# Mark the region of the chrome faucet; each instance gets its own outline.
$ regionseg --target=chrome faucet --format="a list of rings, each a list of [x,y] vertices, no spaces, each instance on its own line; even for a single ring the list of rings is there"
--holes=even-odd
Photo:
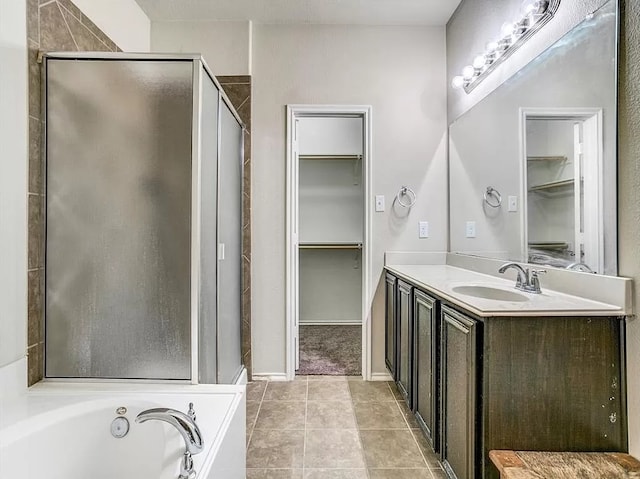
[[[541,274],[546,273],[546,270],[531,270],[523,268],[522,266],[516,263],[506,263],[499,268],[498,272],[502,274],[509,269],[512,268],[517,271],[517,275],[515,288],[530,293],[540,294],[541,292],[539,279],[538,275]]]
[[[181,470],[178,479],[191,479],[195,477],[195,471],[193,468],[193,461],[192,456],[203,451],[204,443],[200,430],[195,421],[195,412],[193,409],[193,403],[190,403],[188,415],[182,412],[177,410],[166,408],[154,408],[143,411],[136,417],[135,423],[142,423],[151,420],[157,420],[165,422],[175,427],[184,439],[186,448],[181,465]]]

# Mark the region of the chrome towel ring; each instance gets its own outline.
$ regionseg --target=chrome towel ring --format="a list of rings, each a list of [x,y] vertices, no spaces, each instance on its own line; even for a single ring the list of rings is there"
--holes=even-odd
[[[396,198],[398,202],[402,207],[407,208],[411,208],[415,203],[417,199],[415,192],[411,189],[406,186],[402,186],[397,195],[396,194]],[[409,198],[408,202],[403,202],[401,198],[407,197]]]
[[[494,188],[490,186],[488,186],[484,195],[484,202],[488,205],[493,208],[497,208],[501,206],[502,200],[501,194]],[[490,199],[493,198],[493,200]]]

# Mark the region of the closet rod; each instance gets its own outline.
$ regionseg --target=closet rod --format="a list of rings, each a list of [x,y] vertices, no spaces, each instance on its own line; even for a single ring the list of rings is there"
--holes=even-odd
[[[362,244],[299,244],[299,249],[336,249],[357,250],[362,249]]]
[[[362,160],[362,155],[299,155],[299,160]]]

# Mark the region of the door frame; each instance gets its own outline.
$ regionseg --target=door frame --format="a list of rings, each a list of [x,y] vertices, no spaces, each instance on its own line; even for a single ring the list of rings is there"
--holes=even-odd
[[[363,155],[362,160],[364,191],[364,235],[362,249],[363,258],[361,315],[362,325],[362,375],[365,380],[371,380],[371,362],[372,328],[371,324],[372,282],[371,276],[372,266],[371,242],[372,234],[372,107],[368,105],[315,105],[293,104],[286,107],[287,118],[286,131],[286,226],[285,307],[286,341],[285,371],[287,381],[295,378],[297,344],[295,334],[298,323],[298,284],[299,274],[297,257],[298,253],[297,223],[298,207],[298,168],[296,152],[295,122],[298,118],[318,116],[361,116],[363,120]]]
[[[589,185],[589,189],[596,192],[595,198],[591,199],[589,206],[585,206],[585,210],[590,209],[597,231],[597,261],[594,269],[599,273],[604,274],[604,147],[603,114],[602,108],[523,108],[519,109],[520,176],[521,220],[521,256],[526,263],[528,256],[528,251],[527,162],[526,125],[527,119],[571,120],[594,121],[594,126],[589,134],[589,139],[585,133],[583,140],[583,159],[588,158],[592,161],[584,161],[585,165],[589,162],[588,166],[594,179]]]

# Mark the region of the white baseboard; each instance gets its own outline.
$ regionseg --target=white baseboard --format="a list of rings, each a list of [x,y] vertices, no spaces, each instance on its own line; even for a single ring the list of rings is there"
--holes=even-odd
[[[371,381],[391,381],[393,380],[389,373],[372,373],[371,376]]]
[[[252,379],[258,381],[287,381],[287,377],[285,373],[255,373],[255,371],[252,375]]]

